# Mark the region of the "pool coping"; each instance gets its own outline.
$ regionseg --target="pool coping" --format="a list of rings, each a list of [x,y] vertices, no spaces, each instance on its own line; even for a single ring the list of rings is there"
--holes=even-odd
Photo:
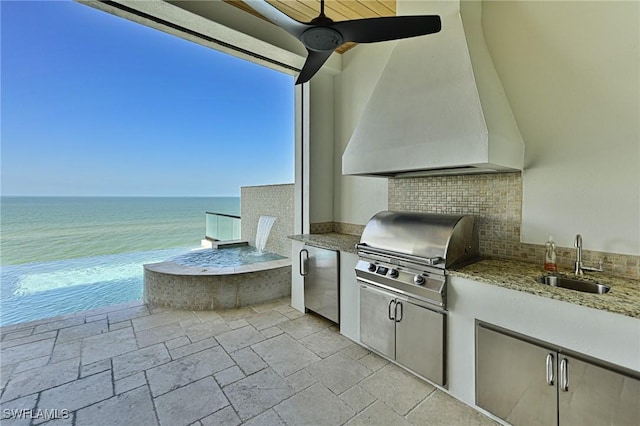
[[[172,261],[166,261],[148,264],[143,264],[144,269],[149,271],[174,275],[203,276],[226,275],[230,275],[248,273],[263,271],[282,267],[291,266],[291,258],[282,259],[232,267],[220,267],[210,266],[206,267],[198,266],[190,266],[182,265]]]

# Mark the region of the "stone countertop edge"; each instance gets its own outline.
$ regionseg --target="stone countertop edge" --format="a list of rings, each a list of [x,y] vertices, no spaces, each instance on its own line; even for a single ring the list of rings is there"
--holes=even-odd
[[[450,275],[536,295],[640,319],[640,281],[597,273],[586,273],[583,279],[601,282],[610,286],[611,290],[607,293],[602,295],[586,293],[567,289],[551,287],[547,285],[536,282],[536,278],[546,273],[540,265],[511,260],[488,258],[461,268],[448,271]],[[336,233],[324,233],[320,234],[305,234],[288,236],[290,239],[303,242],[323,248],[342,251],[357,254],[355,246],[360,240],[360,236]],[[572,272],[560,270],[560,275],[572,276]]]
[[[303,242],[312,245],[331,250],[336,250],[350,253],[357,254],[355,247],[356,244],[360,242],[360,236],[347,234],[335,233],[322,233],[320,234],[308,234],[292,235],[288,237],[290,239]]]
[[[536,282],[536,278],[546,274],[541,265],[510,260],[496,259],[484,259],[478,262],[450,271],[448,275],[464,278],[505,288],[529,293],[540,296],[640,319],[640,281],[597,273],[586,273],[582,279],[600,282],[611,287],[608,293],[600,295],[553,287]],[[558,275],[573,276],[573,272],[560,270]]]

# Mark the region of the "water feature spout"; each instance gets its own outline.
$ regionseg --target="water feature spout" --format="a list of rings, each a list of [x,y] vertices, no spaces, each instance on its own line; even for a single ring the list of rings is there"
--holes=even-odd
[[[269,234],[272,227],[277,218],[272,216],[260,216],[258,223],[256,234],[256,247],[260,255],[264,251]]]

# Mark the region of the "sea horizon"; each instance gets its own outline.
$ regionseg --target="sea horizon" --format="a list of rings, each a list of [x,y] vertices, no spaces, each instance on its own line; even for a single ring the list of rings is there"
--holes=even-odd
[[[0,325],[4,325],[142,299],[143,264],[159,262],[201,246],[200,242],[205,236],[205,211],[211,211],[235,215],[240,214],[240,197],[100,196],[1,196],[0,235]]]

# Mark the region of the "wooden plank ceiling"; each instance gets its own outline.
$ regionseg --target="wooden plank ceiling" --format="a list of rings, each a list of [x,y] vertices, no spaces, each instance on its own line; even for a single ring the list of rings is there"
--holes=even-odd
[[[325,15],[335,21],[339,21],[387,16],[396,16],[396,0],[325,0]],[[320,0],[269,0],[267,2],[292,18],[302,22],[308,22],[319,15],[320,11]],[[223,0],[226,2],[247,12],[259,17],[264,18],[240,0]],[[357,44],[353,43],[347,43],[335,51],[339,53],[343,53]]]

